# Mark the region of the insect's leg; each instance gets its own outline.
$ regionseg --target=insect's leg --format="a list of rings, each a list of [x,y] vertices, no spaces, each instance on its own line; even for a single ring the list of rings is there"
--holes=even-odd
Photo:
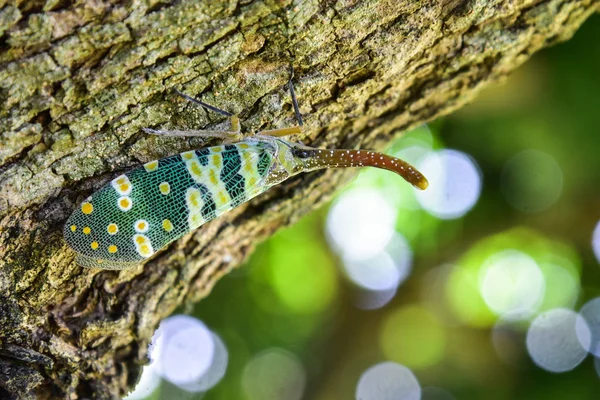
[[[302,133],[302,127],[300,126],[296,126],[292,127],[282,128],[272,130],[262,131],[257,134],[259,135],[266,136],[279,137],[283,137]]]
[[[302,134],[303,130],[303,120],[299,108],[292,81],[294,74],[293,66],[291,66],[290,79],[288,85],[292,99],[292,103],[297,121],[298,122],[298,126],[277,129],[273,130],[269,130],[260,132],[260,135],[276,137],[283,137],[291,135]]]
[[[220,114],[228,117],[232,117],[234,115],[230,113],[208,104],[202,101],[187,95],[181,92],[176,89],[172,89],[175,93],[189,101],[199,105],[207,109]]]
[[[240,127],[239,118],[233,114],[206,103],[202,101],[187,95],[181,92],[176,89],[172,89],[175,93],[189,101],[199,105],[206,109],[228,117],[230,118],[231,124],[231,131],[236,132],[240,132]],[[209,132],[215,132],[213,131],[206,131]]]
[[[302,116],[300,112],[297,100],[294,89],[292,79],[293,81],[294,73],[293,66],[290,66],[291,71],[290,74],[290,79],[288,83],[289,88],[296,117],[299,127],[303,126],[303,121]]]

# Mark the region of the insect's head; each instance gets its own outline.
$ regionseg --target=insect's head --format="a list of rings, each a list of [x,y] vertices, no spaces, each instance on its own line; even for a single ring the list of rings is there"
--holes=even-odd
[[[269,138],[269,143],[273,146],[272,154],[275,159],[275,164],[283,173],[287,173],[288,177],[297,173],[301,172],[297,163],[294,159],[292,152],[295,144],[286,140],[279,138]]]

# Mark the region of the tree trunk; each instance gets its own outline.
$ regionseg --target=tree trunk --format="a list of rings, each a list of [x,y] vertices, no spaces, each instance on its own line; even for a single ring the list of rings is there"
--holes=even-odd
[[[208,294],[218,278],[243,262],[258,241],[324,203],[350,172],[328,170],[296,177],[173,244],[144,265],[123,272],[79,268],[62,237],[62,227],[74,206],[115,176],[139,164],[199,146],[194,140],[146,136],[140,128],[200,129],[223,121],[176,97],[168,90],[174,87],[241,116],[245,129],[254,131],[294,125],[294,117],[286,87],[290,64],[296,69],[295,82],[301,108],[306,118],[307,144],[324,148],[379,148],[399,132],[445,114],[464,104],[488,83],[505,77],[538,49],[568,39],[586,18],[600,9],[599,0],[442,0],[431,2],[412,0],[271,1],[169,2],[157,0],[119,2],[115,0],[71,1],[49,0],[19,1],[9,4],[0,0],[0,114],[0,397],[27,398],[115,398],[126,394],[138,377],[150,339],[159,322],[182,303],[197,301]]]

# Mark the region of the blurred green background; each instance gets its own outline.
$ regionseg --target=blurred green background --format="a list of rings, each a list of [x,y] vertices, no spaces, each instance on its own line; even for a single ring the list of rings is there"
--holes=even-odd
[[[177,345],[185,360],[161,367],[174,371],[205,355],[226,373],[210,391],[186,390],[158,377],[160,370],[145,377],[135,398],[173,399],[248,400],[290,399],[600,399],[600,363],[589,352],[600,355],[594,346],[600,333],[600,281],[599,254],[594,254],[593,235],[600,216],[600,14],[589,19],[571,41],[539,52],[506,81],[487,89],[471,104],[444,119],[412,131],[395,142],[388,151],[420,166],[431,180],[431,194],[418,194],[398,177],[385,171],[365,170],[327,206],[261,244],[246,265],[220,280],[209,297],[198,304],[192,314],[223,341],[228,360],[206,349],[196,353],[186,349],[202,340],[180,341]],[[594,243],[600,251],[600,230]]]

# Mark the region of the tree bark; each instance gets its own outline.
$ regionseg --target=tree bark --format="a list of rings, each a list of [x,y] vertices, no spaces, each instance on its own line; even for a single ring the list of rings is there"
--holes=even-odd
[[[174,96],[168,89],[174,87],[241,116],[245,129],[258,131],[295,124],[286,85],[292,63],[301,108],[306,118],[307,144],[324,148],[378,148],[399,132],[448,113],[469,101],[481,88],[506,76],[541,48],[568,39],[586,18],[600,9],[600,0],[441,0],[430,2],[411,0],[271,1],[169,2],[157,0],[122,2],[107,0],[65,2],[61,0],[0,2],[0,117],[0,398],[116,398],[126,394],[138,377],[150,339],[159,322],[181,304],[197,301],[208,294],[218,278],[242,263],[258,242],[326,201],[351,172],[329,170],[297,177],[169,246],[145,265],[121,272],[79,268],[62,237],[62,227],[75,205],[115,176],[139,164],[199,146],[194,140],[147,136],[140,128],[191,129],[217,126],[224,121]]]

